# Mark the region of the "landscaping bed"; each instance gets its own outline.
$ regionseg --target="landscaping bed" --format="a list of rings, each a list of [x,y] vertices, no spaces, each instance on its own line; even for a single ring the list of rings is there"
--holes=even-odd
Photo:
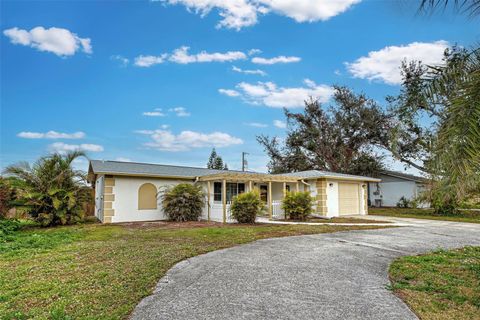
[[[463,210],[460,214],[442,215],[438,215],[434,213],[433,209],[424,209],[402,208],[375,208],[371,207],[373,208],[369,208],[369,215],[387,216],[405,218],[427,219],[434,220],[454,221],[459,222],[480,223],[480,212],[472,210],[472,211]]]
[[[451,251],[441,250],[429,254],[399,258],[390,267],[390,277],[392,282],[391,286],[397,296],[404,300],[420,319],[442,319],[447,320],[480,319],[480,247],[468,247]]]
[[[143,298],[151,294],[158,280],[176,263],[187,258],[215,250],[266,238],[333,232],[340,231],[379,228],[370,226],[339,226],[275,225],[260,224],[254,225],[222,225],[215,223],[200,222],[180,223],[158,222],[141,222],[113,225],[89,224],[40,229],[32,228],[17,232],[4,241],[0,241],[0,319],[118,319],[127,318],[137,303]]]

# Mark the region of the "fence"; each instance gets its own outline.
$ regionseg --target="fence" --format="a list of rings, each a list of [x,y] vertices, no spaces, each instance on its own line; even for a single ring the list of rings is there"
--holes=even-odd
[[[285,217],[284,211],[282,208],[282,201],[280,200],[273,200],[272,203],[272,218],[275,219],[284,219]]]
[[[223,204],[221,203],[212,203],[211,205],[210,216],[210,220],[213,221],[219,222],[223,222]],[[226,203],[226,222],[229,223],[236,222],[234,221],[236,220],[231,217],[230,207],[230,203]]]

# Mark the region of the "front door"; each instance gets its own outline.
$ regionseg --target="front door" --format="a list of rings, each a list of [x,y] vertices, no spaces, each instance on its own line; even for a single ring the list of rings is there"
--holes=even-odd
[[[260,199],[265,203],[269,202],[268,201],[268,185],[260,185]]]

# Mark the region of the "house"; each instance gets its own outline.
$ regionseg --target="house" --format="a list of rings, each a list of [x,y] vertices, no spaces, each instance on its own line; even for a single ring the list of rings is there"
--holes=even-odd
[[[373,178],[313,170],[286,174],[272,174],[226,170],[215,170],[202,168],[168,165],[112,161],[90,160],[88,177],[95,189],[95,214],[103,223],[162,220],[166,219],[157,195],[167,187],[182,183],[201,184],[206,195],[206,204],[201,219],[223,222],[233,222],[229,212],[230,203],[233,197],[242,192],[256,189],[267,206],[269,217],[273,219],[285,217],[281,207],[281,201],[287,191],[308,191],[316,198],[315,213],[325,217],[334,217],[344,215],[364,215],[368,214],[367,201],[367,182],[377,183],[381,180]]]
[[[427,179],[413,175],[399,172],[385,170],[378,173],[377,177],[382,180],[379,182],[369,182],[369,198],[371,206],[380,207],[395,207],[402,197],[408,200],[416,199],[415,198],[426,189]],[[418,207],[429,207],[429,203],[421,203]]]

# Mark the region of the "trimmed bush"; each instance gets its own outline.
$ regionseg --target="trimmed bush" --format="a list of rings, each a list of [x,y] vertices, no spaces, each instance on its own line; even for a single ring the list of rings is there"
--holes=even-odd
[[[169,220],[181,222],[186,221],[199,221],[203,208],[204,208],[205,198],[204,192],[200,186],[185,183],[176,185],[172,188],[165,190],[162,195],[161,198],[163,209]]]
[[[312,208],[314,199],[313,198],[308,191],[306,192],[287,192],[282,204],[282,207],[286,214],[289,220],[300,220],[304,221],[312,212]]]
[[[263,203],[260,198],[259,193],[254,191],[243,193],[234,198],[230,208],[231,213],[233,218],[237,220],[240,223],[255,223],[256,218],[258,214],[260,214],[263,209]]]

